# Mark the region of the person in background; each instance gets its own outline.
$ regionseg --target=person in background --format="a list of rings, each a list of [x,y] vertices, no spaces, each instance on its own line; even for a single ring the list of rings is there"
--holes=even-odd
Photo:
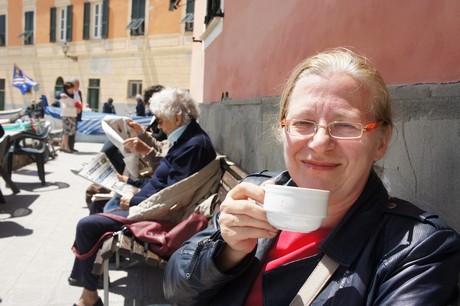
[[[137,204],[163,189],[199,171],[216,158],[216,153],[208,134],[198,125],[199,109],[198,104],[193,100],[188,91],[175,88],[166,88],[153,96],[151,100],[151,107],[158,119],[158,126],[166,133],[171,146],[166,156],[160,160],[160,164],[152,177],[146,180],[134,182],[141,190],[131,197],[123,197],[118,199],[120,209],[110,213],[128,217],[129,207]],[[88,252],[105,232],[120,230],[123,224],[106,216],[98,214],[93,214],[83,218],[78,222],[74,247],[81,254]],[[68,280],[70,285],[79,285],[85,287],[76,305],[103,305],[97,293],[97,285],[98,275],[91,274],[96,253],[84,260],[76,258],[74,264],[71,275]]]
[[[76,130],[78,127],[78,122],[82,121],[83,107],[83,100],[81,91],[79,89],[80,83],[78,78],[74,77],[69,81],[74,85],[74,99],[76,102],[77,113],[76,122]],[[76,133],[73,135],[69,135],[69,147],[72,152],[78,152],[78,150],[74,148],[75,144]]]
[[[158,128],[158,120],[154,119],[146,129],[133,120],[128,123],[135,131],[139,141],[136,142],[132,139],[128,140],[125,145],[132,151],[142,155],[140,164],[146,164],[150,166],[149,174],[152,174],[158,165],[159,161],[158,155],[163,157],[165,156],[169,147],[166,146],[166,135],[162,130]],[[102,147],[101,152],[104,152],[114,166],[118,173],[122,174],[125,168],[124,157],[115,145],[111,141],[107,140]],[[85,196],[85,200],[90,211],[90,213],[94,213],[97,211],[93,207],[103,207],[106,201],[93,205],[92,200],[92,196],[97,193],[109,193],[111,191],[95,183],[93,183],[86,189]],[[161,85],[154,85],[144,91],[144,100],[148,100],[155,94],[165,88]],[[158,143],[161,143],[161,152],[151,149],[155,148],[159,148]],[[149,151],[147,154],[145,146],[148,146]]]
[[[145,104],[143,100],[141,95],[139,94],[137,94],[136,97],[137,104],[136,105],[136,115],[139,116],[146,116],[146,113]]]
[[[76,134],[76,123],[77,113],[76,102],[74,99],[74,85],[70,82],[66,82],[63,86],[63,90],[59,96],[60,98],[61,116],[63,124],[63,134],[60,147],[60,151],[68,153],[74,153],[70,148],[69,141],[69,137]]]
[[[112,114],[116,114],[115,108],[113,104],[113,99],[111,98],[109,98],[108,101],[103,104],[103,107],[102,112],[105,113]]]
[[[132,120],[129,124],[136,132],[140,140],[144,142],[148,145],[152,147],[154,141],[163,141],[167,138],[164,132],[160,129],[158,129],[158,121],[155,117],[146,129]],[[123,173],[125,165],[123,160],[123,156],[115,146],[108,140],[100,151],[105,153],[115,167],[119,173]],[[166,87],[159,85],[153,85],[144,91],[143,100],[148,102],[152,96],[160,91]],[[148,140],[152,138],[155,138],[155,140]]]
[[[329,196],[327,216],[319,229],[309,233],[279,231],[269,223],[263,206],[253,202],[264,203],[264,188],[244,181],[229,192],[209,228],[197,234],[184,244],[170,258],[164,272],[164,294],[169,303],[176,305],[289,305],[324,255],[338,263],[338,268],[313,300],[312,305],[446,305],[454,302],[458,293],[457,285],[460,266],[460,236],[437,216],[423,211],[407,201],[390,197],[384,185],[373,168],[375,162],[383,158],[389,143],[393,126],[390,98],[384,81],[380,74],[366,58],[344,48],[338,48],[320,53],[301,62],[293,72],[281,96],[277,135],[282,139],[286,170],[266,183],[329,190]]]

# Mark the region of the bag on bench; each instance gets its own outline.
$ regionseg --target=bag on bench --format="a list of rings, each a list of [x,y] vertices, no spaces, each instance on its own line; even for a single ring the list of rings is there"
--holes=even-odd
[[[134,222],[125,218],[116,215],[102,214],[106,216],[121,222],[130,223],[123,226],[125,235],[132,235],[137,240],[142,243],[148,243],[150,250],[160,257],[165,259],[170,257],[174,251],[178,249],[181,245],[184,242],[196,233],[204,229],[208,226],[208,219],[203,215],[196,213],[192,213],[188,218],[176,224],[166,221],[144,221]],[[97,242],[88,253],[80,254],[74,245],[72,249],[77,258],[83,260],[87,259],[99,249],[105,240],[112,237],[115,232],[107,232]]]
[[[184,242],[196,233],[204,229],[208,226],[208,219],[203,215],[196,213],[192,213],[188,218],[176,225],[172,223],[164,221],[159,222],[147,221],[142,221],[125,225],[124,233],[128,235],[132,234],[137,241],[144,243],[148,243],[149,249],[158,256],[164,259],[168,259],[182,244]]]

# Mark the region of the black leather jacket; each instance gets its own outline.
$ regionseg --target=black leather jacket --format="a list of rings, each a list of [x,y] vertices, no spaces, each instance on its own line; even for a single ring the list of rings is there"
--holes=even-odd
[[[394,198],[389,199],[387,192],[377,175],[372,172],[365,188],[359,199],[321,245],[321,250],[341,265],[311,305],[445,305],[453,302],[457,295],[457,284],[460,268],[460,239],[458,234],[435,215],[424,212],[410,203]],[[220,233],[216,215],[211,226],[188,241],[172,256],[167,265],[164,275],[164,290],[166,298],[172,303],[180,305],[243,305],[246,297],[264,259],[273,243],[274,239],[259,239],[257,248],[238,266],[228,273],[221,273],[214,264],[214,258],[218,255],[225,245]],[[288,305],[323,255],[314,256],[285,265],[265,273],[263,277],[263,305]],[[286,172],[276,184],[293,184]]]

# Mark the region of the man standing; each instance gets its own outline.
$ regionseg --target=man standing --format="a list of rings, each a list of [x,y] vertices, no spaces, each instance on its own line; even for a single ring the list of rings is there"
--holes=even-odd
[[[113,104],[113,99],[111,98],[110,97],[106,103],[104,103],[102,112],[104,113],[115,114],[116,114],[115,108]]]
[[[82,94],[79,88],[80,82],[79,84],[79,79],[75,77],[73,77],[70,81],[74,86],[74,100],[78,102],[80,102],[81,107],[77,107],[77,120],[76,124],[78,129],[78,122],[82,120],[82,109],[83,103],[82,98]],[[79,151],[74,148],[75,142],[76,132],[74,135],[70,135],[69,138],[69,146],[71,151],[73,152],[77,152]]]

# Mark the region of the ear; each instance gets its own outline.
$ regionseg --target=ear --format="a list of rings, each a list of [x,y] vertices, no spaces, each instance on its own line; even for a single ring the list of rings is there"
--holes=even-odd
[[[178,125],[178,126],[182,125],[183,122],[182,117],[180,114],[176,113],[175,116],[175,120]]]
[[[386,152],[391,138],[392,132],[392,127],[391,125],[387,125],[383,131],[382,131],[377,150],[375,154],[374,161],[378,161],[378,160],[382,159]]]

